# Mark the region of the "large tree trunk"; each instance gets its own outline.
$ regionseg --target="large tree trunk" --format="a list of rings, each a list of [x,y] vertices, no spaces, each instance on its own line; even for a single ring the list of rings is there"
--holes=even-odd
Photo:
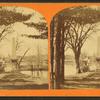
[[[53,90],[54,88],[54,79],[55,81],[54,77],[55,79],[54,68],[54,19],[53,17],[50,27],[50,47],[51,53],[50,51],[51,59],[51,76],[50,74],[51,84],[50,86]]]
[[[60,89],[61,87],[61,85],[64,81],[64,35],[62,25],[62,20],[63,22],[62,16],[57,16],[57,17],[53,19],[53,21],[51,25],[52,29],[51,30],[52,34],[51,32],[51,78],[52,80],[51,79],[52,87],[53,88]]]
[[[61,75],[60,77],[61,73],[60,74],[61,70],[61,66],[62,68],[61,63],[61,59],[60,61],[61,57],[61,56],[60,52],[61,54],[60,50],[61,36],[61,27],[59,17],[59,15],[57,19],[56,17],[56,25],[57,29],[56,27],[57,31],[56,29],[55,34],[56,32],[55,37],[56,35],[55,42],[55,77],[56,85],[56,89],[59,89],[60,88],[61,80]]]
[[[75,51],[75,56],[76,68],[77,72],[79,73],[83,72],[81,71],[80,62],[80,51],[76,52]]]
[[[64,48],[62,48],[61,57],[62,58],[61,61],[61,70],[60,71],[61,83],[62,85],[64,82],[64,58],[65,60],[64,53]]]
[[[58,18],[53,18],[53,20],[51,24],[51,81],[52,85],[51,83],[51,88],[58,89],[56,88],[60,88],[60,33],[59,29],[60,29],[58,22],[59,21]]]
[[[63,16],[60,16],[60,19],[61,23],[60,21],[61,27],[61,37],[60,50],[61,58],[60,56],[61,62],[61,73],[60,71],[61,75],[60,73],[61,79],[61,84],[65,83],[64,82],[64,59],[65,61],[64,52],[64,21]]]

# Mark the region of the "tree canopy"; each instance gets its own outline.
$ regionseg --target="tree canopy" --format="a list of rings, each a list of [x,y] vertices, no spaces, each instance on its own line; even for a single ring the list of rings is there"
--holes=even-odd
[[[82,6],[78,6],[80,7],[76,7],[65,9],[58,13],[57,15],[60,15],[64,17],[65,20],[66,18],[66,22],[67,21],[71,19],[80,24],[89,24],[98,23],[96,22],[100,21],[100,10],[99,6],[98,9],[92,8],[93,7]]]
[[[78,6],[80,7],[75,7],[67,9],[65,9],[57,14],[56,15],[55,17],[60,16],[59,18],[62,17],[63,21],[63,30],[65,37],[65,44],[66,46],[66,42],[68,46],[73,49],[73,47],[77,47],[81,46],[82,47],[87,38],[91,35],[90,34],[94,32],[96,27],[96,23],[100,22],[100,12],[99,8],[97,9],[90,7],[84,6],[84,7],[82,6]]]
[[[32,14],[23,14],[22,12],[18,12],[16,9],[18,8],[14,7],[16,8],[10,10],[6,8],[2,7],[0,7],[0,26],[4,25],[5,27],[1,30],[0,35],[0,40],[2,40],[7,34],[6,35],[3,33],[6,33],[4,32],[9,33],[8,30],[10,27],[10,25],[14,24],[16,22],[22,22],[29,27],[33,27],[37,29],[42,34],[40,36],[36,35],[26,35],[26,37],[32,38],[36,38],[47,39],[48,35],[47,23],[45,22],[34,23],[34,22],[29,23],[25,23],[25,21],[29,20],[32,16]],[[45,20],[44,17],[40,20]],[[11,30],[10,31],[11,33]]]
[[[34,22],[30,23],[24,23],[30,27],[34,27],[38,30],[40,30],[38,31],[42,34],[38,36],[39,35],[29,35],[27,36],[31,38],[42,39],[47,39],[48,37],[48,30],[47,23],[45,22],[33,23]]]
[[[27,20],[30,19],[31,15],[32,14],[27,15],[21,14],[23,13],[16,12],[16,10],[15,9],[11,10],[6,9],[2,7],[0,7],[0,24],[1,28],[0,33],[0,41],[4,39],[8,33],[11,33],[11,30],[10,29],[12,24],[14,24],[16,22],[22,22]],[[4,26],[3,28],[1,27]]]
[[[0,11],[0,25],[7,25],[5,26],[12,24],[16,22],[22,22],[27,20],[30,19],[31,15],[32,14],[27,15],[21,14],[23,13],[16,12],[16,10],[12,11],[14,10],[11,10],[3,9],[1,6]]]

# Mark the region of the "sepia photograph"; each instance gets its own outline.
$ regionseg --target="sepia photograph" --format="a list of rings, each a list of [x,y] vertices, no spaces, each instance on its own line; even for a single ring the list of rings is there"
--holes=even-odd
[[[100,7],[98,6],[77,6],[75,7],[67,8],[62,10],[59,12],[52,18],[50,26],[50,49],[51,53],[50,60],[51,60],[50,64],[51,68],[50,72],[51,88],[54,89],[99,89],[100,87]]]
[[[0,89],[48,89],[48,30],[47,23],[44,16],[40,13],[39,12],[34,10],[34,9],[22,7],[12,6],[1,6],[0,9]]]

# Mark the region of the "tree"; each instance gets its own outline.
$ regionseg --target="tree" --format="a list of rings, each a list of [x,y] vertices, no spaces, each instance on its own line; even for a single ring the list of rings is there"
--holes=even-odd
[[[26,49],[22,56],[18,61],[17,63],[18,69],[19,71],[20,68],[20,64],[21,66],[22,60],[23,60],[25,56],[28,52],[30,49],[28,49],[30,48]]]
[[[19,40],[19,37],[16,37],[16,52],[20,49],[23,43],[23,41]]]
[[[62,28],[63,22],[61,16],[58,16],[54,18],[53,19],[51,23],[51,41],[50,39],[51,43],[50,41],[51,45],[50,43],[51,47],[51,67],[52,65],[51,70],[51,80],[52,86],[50,87],[55,88],[60,88],[60,86],[64,81],[64,43],[63,39],[64,41],[64,36]]]
[[[51,59],[50,60],[51,64],[50,62],[51,66],[51,71],[50,75],[51,85],[50,84],[51,88],[53,88],[54,90],[55,86],[54,88],[55,84],[54,86],[55,80],[55,75],[54,62],[55,58],[54,60],[54,31],[55,33],[54,29],[55,25],[54,18],[53,18],[50,25],[50,47],[51,45],[50,49],[51,53],[50,57]]]
[[[29,37],[29,38],[42,39],[47,39],[48,37],[48,30],[47,23],[45,21],[44,16],[42,19],[43,21],[36,23],[33,22],[29,23],[23,23],[30,27],[33,27],[37,29],[38,31],[39,29],[40,35],[23,35]]]
[[[22,63],[22,61],[28,52],[29,50],[29,48],[28,48],[22,53],[24,54],[20,57],[17,57],[17,59],[16,64],[17,62],[16,67],[17,71],[19,71],[21,63]],[[23,45],[23,41],[20,40],[18,36],[16,38],[16,42],[15,40],[16,44],[16,54],[22,46]]]
[[[16,10],[17,8],[18,7],[13,8],[12,6],[12,9],[8,9],[8,7],[0,7],[0,42],[4,39],[5,39],[8,34],[12,33],[13,30],[11,29],[13,24],[17,22],[22,22],[22,24],[25,20],[26,21],[31,18],[31,14],[27,15],[22,14],[24,13],[20,13]]]
[[[53,83],[55,83],[51,86],[55,85],[57,85],[53,87],[58,88],[60,88],[60,83],[61,85],[64,81],[64,52],[67,45],[67,48],[71,48],[73,50],[75,57],[77,72],[81,74],[80,61],[81,50],[83,46],[86,41],[91,35],[91,34],[96,32],[97,31],[96,27],[98,22],[100,22],[100,11],[97,9],[92,9],[91,7],[83,6],[85,7],[78,6],[80,7],[75,7],[67,9],[65,9],[62,11],[56,14],[53,18],[51,22],[50,31],[51,35],[50,36],[51,54],[51,77]]]
[[[65,40],[64,38],[64,41],[65,45],[66,45],[73,50],[75,57],[77,72],[80,73],[81,73],[80,62],[80,56],[82,47],[86,41],[91,35],[93,33],[95,33],[97,25],[98,22],[100,22],[100,11],[97,9],[93,9],[89,7],[85,6],[84,7],[80,6],[78,7],[66,9],[62,11],[57,15],[55,16],[59,16],[58,15],[62,17],[64,24],[63,22],[62,28]]]
[[[34,23],[36,22],[24,22],[24,24],[25,24],[29,27],[35,28],[35,29],[39,31],[40,34],[38,35],[37,33],[36,35],[32,34],[31,35],[27,34],[22,34],[22,36],[24,36],[28,38],[37,39],[48,39],[48,30],[47,23],[44,17],[39,18],[41,19],[41,21]],[[43,65],[42,67],[42,62],[40,58],[41,58],[41,53],[39,49],[40,49],[39,44],[37,47],[37,65],[33,65],[32,61],[33,62],[32,60],[31,64],[32,63],[31,67],[32,75],[33,76],[33,70],[36,70],[34,73],[37,72],[37,75],[39,78],[40,72],[42,76],[42,69]],[[35,66],[36,66],[36,67],[35,68]]]
[[[0,30],[1,28],[0,35],[0,41],[4,39],[8,33],[12,32],[11,31],[10,29],[12,24],[14,24],[16,22],[23,22],[29,19],[30,19],[31,15],[29,14],[30,15],[25,15],[16,11],[16,8],[12,10],[9,10],[6,8],[1,7],[0,10]]]

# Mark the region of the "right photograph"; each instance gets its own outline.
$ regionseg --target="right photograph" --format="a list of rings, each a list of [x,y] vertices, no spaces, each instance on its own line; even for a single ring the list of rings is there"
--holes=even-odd
[[[50,26],[50,71],[50,75],[51,89],[96,89],[100,88],[100,7],[98,6],[74,6],[76,7],[67,8],[59,12],[52,18]]]

